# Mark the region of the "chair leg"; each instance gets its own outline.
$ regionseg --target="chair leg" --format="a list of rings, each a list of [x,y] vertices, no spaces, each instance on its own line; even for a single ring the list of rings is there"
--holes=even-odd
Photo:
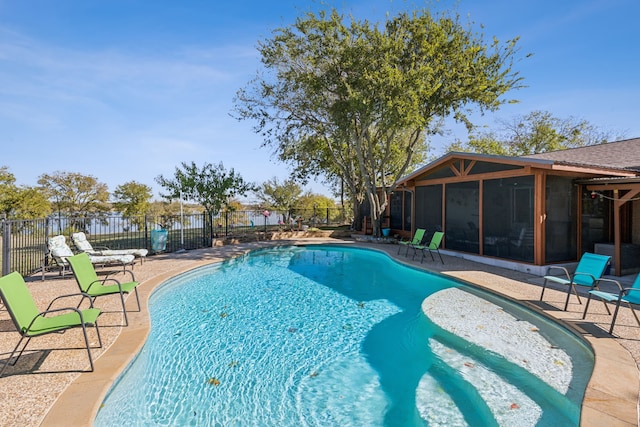
[[[128,318],[125,304],[124,295],[121,291],[120,296],[120,297],[122,305],[123,313],[125,321],[125,322],[124,326],[128,326]]]
[[[141,309],[139,298],[137,287],[135,288],[134,289],[135,295],[137,303],[138,310],[140,313]]]
[[[611,325],[610,327],[609,334],[612,335],[616,319],[617,319],[617,317],[620,306],[621,301],[619,300],[618,299],[614,313],[612,319]]]
[[[583,304],[578,294],[577,288],[576,287],[574,283],[570,283],[569,286],[567,293],[567,296],[565,304],[564,311],[567,311],[568,306],[570,297],[571,295],[571,291],[573,288],[573,290],[576,295],[579,304]]]
[[[101,336],[98,325],[97,320],[94,324],[94,325],[98,339],[98,344],[99,342],[98,348],[102,348],[102,343]]]
[[[591,295],[589,292],[588,296],[583,313],[582,319],[585,319],[591,299]],[[605,305],[606,307],[606,303],[605,301]],[[608,307],[607,310],[608,312]]]
[[[548,279],[545,279],[543,285],[540,297],[540,301],[544,300],[543,299],[544,292],[546,288],[547,280]]]
[[[441,260],[441,263],[444,264],[444,262],[440,252],[439,253],[439,249],[436,249],[437,252]]]
[[[91,354],[89,342],[85,324],[83,322],[82,327],[82,329],[85,342],[89,360],[90,364],[90,372],[94,372],[94,366]]]

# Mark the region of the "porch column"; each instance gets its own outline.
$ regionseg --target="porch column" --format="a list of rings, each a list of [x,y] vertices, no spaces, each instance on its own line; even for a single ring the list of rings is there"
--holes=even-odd
[[[614,238],[614,267],[616,276],[622,276],[622,264],[621,260],[622,252],[621,248],[622,244],[621,239],[621,222],[620,218],[621,216],[620,212],[623,205],[637,196],[640,192],[640,190],[632,189],[622,196],[620,198],[618,189],[613,189]]]

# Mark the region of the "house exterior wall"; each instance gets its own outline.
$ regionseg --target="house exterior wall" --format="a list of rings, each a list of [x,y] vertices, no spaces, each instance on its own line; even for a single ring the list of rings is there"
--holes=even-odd
[[[592,198],[592,191],[635,190],[639,188],[640,174],[603,164],[600,155],[593,164],[571,162],[574,156],[557,162],[553,159],[559,153],[549,153],[545,156],[516,157],[496,156],[471,153],[449,153],[398,182],[398,187],[413,193],[413,204],[409,207],[403,206],[402,216],[412,215],[411,229],[406,227],[398,233],[405,237],[410,236],[419,228],[445,231],[444,248],[453,251],[523,262],[541,266],[550,264],[576,261],[584,251],[594,251],[594,244],[614,243],[612,218],[604,200]],[[633,242],[640,245],[640,201],[634,201],[633,212]],[[427,189],[442,188],[441,195]]]
[[[632,244],[640,244],[640,200],[636,200],[632,202]]]

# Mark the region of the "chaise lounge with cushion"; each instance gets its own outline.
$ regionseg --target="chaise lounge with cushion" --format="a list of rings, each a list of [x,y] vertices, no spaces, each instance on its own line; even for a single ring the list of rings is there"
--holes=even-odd
[[[76,248],[81,252],[85,252],[90,255],[99,256],[108,256],[131,255],[143,261],[148,254],[148,250],[143,248],[139,249],[110,249],[104,246],[93,246],[88,240],[84,232],[72,233],[72,240]]]
[[[64,235],[58,235],[49,238],[47,242],[48,252],[55,265],[61,269],[61,274],[64,275],[69,265],[67,259],[75,254],[73,252],[66,242],[66,239]],[[89,255],[91,263],[97,266],[121,266],[125,270],[127,265],[133,265],[135,257],[131,255]],[[42,280],[44,280],[46,268],[42,268]]]

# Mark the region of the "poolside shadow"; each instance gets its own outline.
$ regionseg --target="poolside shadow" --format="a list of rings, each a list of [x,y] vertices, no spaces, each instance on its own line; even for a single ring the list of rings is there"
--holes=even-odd
[[[15,332],[16,328],[12,320],[8,319],[2,319],[4,320],[0,320],[0,332]]]
[[[610,334],[603,329],[598,326],[594,323],[581,320],[574,320],[566,319],[565,321],[570,324],[584,334],[593,336],[595,338],[613,338]]]
[[[35,350],[35,351],[23,354],[15,365],[8,365],[2,377],[37,373],[38,370],[42,365],[52,350]],[[8,358],[3,358],[0,362],[0,369],[8,362]],[[15,355],[11,358],[14,359]]]
[[[546,311],[563,311],[562,309],[547,302],[538,300],[525,300],[526,304],[531,306],[539,310]]]
[[[2,377],[16,376],[21,375],[34,375],[57,374],[66,373],[89,372],[87,360],[86,367],[75,369],[47,370],[41,370],[41,368],[49,356],[55,351],[76,351],[81,350],[86,351],[86,347],[67,347],[65,348],[45,349],[27,350],[28,352],[23,353],[15,365],[8,365]],[[0,370],[7,361],[9,354],[5,353],[0,361]],[[90,349],[94,350],[98,348],[96,345],[92,345]],[[15,354],[11,359],[15,361]]]

